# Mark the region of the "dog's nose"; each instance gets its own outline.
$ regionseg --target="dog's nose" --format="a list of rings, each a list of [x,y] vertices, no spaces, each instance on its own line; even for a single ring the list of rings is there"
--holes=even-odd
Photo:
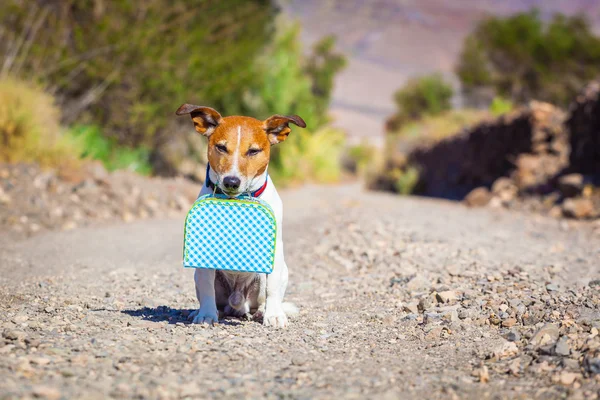
[[[239,178],[232,176],[228,176],[224,178],[223,183],[226,189],[238,189],[241,183]]]

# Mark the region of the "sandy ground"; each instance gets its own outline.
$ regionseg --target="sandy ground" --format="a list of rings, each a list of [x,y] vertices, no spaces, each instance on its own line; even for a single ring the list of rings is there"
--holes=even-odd
[[[501,211],[468,209],[459,204],[362,192],[358,186],[308,187],[284,192],[286,257],[291,273],[287,299],[300,307],[300,313],[286,330],[269,329],[256,322],[228,319],[211,328],[188,323],[186,316],[196,307],[191,271],[181,267],[183,217],[89,227],[66,232],[47,232],[16,242],[0,235],[0,399],[25,398],[337,398],[597,398],[600,387],[599,289],[600,267],[600,236],[594,226]]]

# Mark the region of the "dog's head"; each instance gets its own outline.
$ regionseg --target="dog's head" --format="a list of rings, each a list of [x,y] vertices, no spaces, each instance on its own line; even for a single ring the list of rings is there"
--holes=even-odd
[[[263,184],[270,157],[270,147],[285,140],[291,131],[289,122],[303,128],[307,126],[301,117],[295,115],[291,116],[275,115],[264,121],[249,117],[239,116],[222,117],[217,111],[209,107],[184,104],[176,111],[177,115],[190,114],[196,130],[208,139],[208,160],[212,171],[216,176],[215,184],[226,194],[231,197],[235,197],[259,187]]]

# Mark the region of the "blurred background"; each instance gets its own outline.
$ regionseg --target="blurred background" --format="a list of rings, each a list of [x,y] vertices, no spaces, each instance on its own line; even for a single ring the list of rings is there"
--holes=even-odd
[[[597,189],[600,173],[600,111],[597,80],[600,70],[600,0],[549,1],[335,0],[229,0],[145,0],[41,1],[7,0],[0,3],[0,206],[0,221],[26,234],[57,225],[68,230],[89,218],[130,220],[186,208],[197,186],[204,178],[206,142],[193,132],[187,119],[174,117],[174,111],[183,102],[212,106],[224,115],[243,114],[263,119],[273,114],[298,114],[309,124],[306,130],[296,129],[285,144],[277,147],[269,170],[279,186],[309,182],[328,183],[359,179],[370,189],[464,200],[469,204],[532,209],[558,217],[595,218],[600,215]],[[101,198],[109,207],[76,208],[87,197]],[[53,212],[39,211],[57,198]],[[25,196],[33,199],[25,205],[14,200]]]

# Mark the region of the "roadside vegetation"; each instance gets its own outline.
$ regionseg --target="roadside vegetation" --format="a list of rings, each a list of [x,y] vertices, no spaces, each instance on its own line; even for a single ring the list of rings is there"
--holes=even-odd
[[[480,22],[464,42],[462,51],[456,66],[456,73],[460,82],[460,90],[456,90],[442,75],[436,73],[411,79],[397,91],[394,98],[398,111],[387,120],[387,143],[378,167],[367,176],[368,186],[404,194],[409,194],[419,190],[419,166],[408,164],[407,155],[418,146],[431,146],[443,139],[459,134],[495,117],[499,117],[533,100],[541,100],[565,108],[589,81],[600,76],[600,38],[595,35],[583,16],[569,17],[557,14],[549,21],[544,21],[536,10],[507,17],[491,17]],[[453,108],[453,98],[459,97],[461,108]]]
[[[20,130],[31,129],[27,134],[4,128],[2,135],[5,142],[27,141],[27,147],[38,148],[36,152],[10,151],[10,156],[2,155],[5,161],[41,161],[48,166],[66,159],[56,155],[59,147],[72,158],[89,158],[101,160],[108,169],[129,169],[144,174],[187,175],[201,179],[203,174],[189,173],[189,164],[205,164],[203,139],[194,136],[188,122],[174,117],[174,110],[183,102],[208,105],[227,115],[244,114],[262,119],[274,114],[299,114],[309,126],[301,135],[296,129],[291,137],[298,136],[274,152],[273,174],[289,181],[331,179],[339,173],[339,166],[327,165],[328,174],[322,173],[322,158],[315,149],[322,144],[339,152],[343,143],[343,135],[329,128],[327,112],[335,75],[345,66],[345,59],[334,51],[335,41],[332,37],[322,38],[308,54],[303,51],[296,25],[283,21],[278,9],[271,0],[233,0],[227,3],[215,0],[167,0],[91,2],[72,0],[57,2],[9,0],[0,4],[0,20],[3,36],[0,42],[0,79],[13,85],[12,92],[3,96],[37,96],[53,109],[48,128],[20,125]],[[303,173],[289,171],[289,161],[281,159],[288,153],[297,154]],[[27,116],[4,113],[5,126],[22,123]],[[15,93],[18,88],[25,88],[23,94]],[[13,115],[19,120],[5,121]],[[51,147],[45,140],[56,141]]]

